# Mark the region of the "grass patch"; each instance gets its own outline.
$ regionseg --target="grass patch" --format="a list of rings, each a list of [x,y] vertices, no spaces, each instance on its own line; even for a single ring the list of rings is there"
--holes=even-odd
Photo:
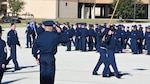
[[[70,24],[75,24],[79,22],[86,22],[88,24],[99,24],[108,23],[109,21],[109,19],[66,19],[62,18],[56,19],[37,19],[36,17],[35,21],[38,23],[42,23],[40,22],[47,20],[52,20],[57,21],[61,24],[65,23],[66,22],[70,22]],[[28,20],[24,20],[20,21],[23,23],[17,23],[16,26],[17,24],[17,28],[26,27],[26,23],[30,21],[30,19],[26,19]],[[121,21],[117,19],[113,19],[112,22],[112,23],[116,24],[114,23],[123,23],[121,24],[126,23],[134,23],[129,21],[130,22],[121,22]],[[150,20],[147,20],[139,19],[134,22],[139,23],[146,23],[150,22]],[[10,23],[0,23],[0,25],[4,28],[10,28]]]

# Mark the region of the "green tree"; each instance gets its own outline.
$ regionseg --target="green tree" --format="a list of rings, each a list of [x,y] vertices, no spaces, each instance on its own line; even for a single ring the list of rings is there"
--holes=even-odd
[[[22,11],[20,10],[23,10],[25,4],[26,3],[21,0],[8,0],[8,4],[11,12],[15,14],[17,14],[17,13]]]
[[[115,16],[120,17],[121,17],[121,18],[126,20],[127,19],[133,19],[134,15],[134,2],[135,0],[120,0],[120,1],[116,10]],[[144,14],[144,10],[142,9],[144,9],[144,5],[142,4],[141,0],[136,0],[136,14],[136,18],[139,18],[140,15]],[[114,8],[116,4],[117,0],[113,0],[115,1],[112,3],[112,7],[114,10]]]

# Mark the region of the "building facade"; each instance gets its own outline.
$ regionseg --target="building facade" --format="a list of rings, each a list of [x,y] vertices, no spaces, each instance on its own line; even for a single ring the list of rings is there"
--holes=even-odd
[[[21,13],[22,14],[33,14],[35,18],[47,18],[51,19],[62,18],[80,18],[85,19],[92,18],[90,19],[99,18],[110,18],[111,15],[113,11],[111,7],[111,2],[112,4],[113,0],[24,0],[25,4],[24,9]],[[149,18],[150,20],[150,0],[142,0],[142,2],[144,5],[144,13],[140,18],[146,19]],[[7,0],[0,0],[2,1],[0,8],[0,14],[6,12],[7,6],[6,4]],[[8,10],[7,11],[8,13]]]
[[[6,13],[7,11],[7,0],[0,0],[0,15],[2,15]]]

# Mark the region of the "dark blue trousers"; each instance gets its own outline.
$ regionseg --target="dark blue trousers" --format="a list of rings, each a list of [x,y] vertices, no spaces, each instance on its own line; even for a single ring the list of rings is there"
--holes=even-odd
[[[86,37],[81,37],[81,49],[82,51],[86,51],[86,44],[87,42]]]
[[[89,37],[89,39],[88,46],[90,51],[92,51],[94,46],[93,38],[91,37]]]
[[[150,55],[150,40],[146,40],[146,42],[147,54]]]
[[[67,43],[67,51],[71,51],[71,41],[70,39]]]
[[[101,64],[104,63],[105,66],[109,65],[108,58],[107,60],[106,54],[106,50],[104,49],[99,48],[101,49],[99,49],[100,57],[93,71],[93,73],[97,73],[98,69],[99,69]],[[111,72],[109,67],[106,67],[108,68],[103,70],[103,75],[111,74],[109,73]]]
[[[109,65],[107,64],[104,69],[105,70],[103,71],[108,70],[109,66],[110,65],[111,65],[115,73],[115,75],[118,75],[119,73],[116,63],[114,51],[110,50],[107,50],[108,57]]]
[[[32,47],[32,44],[30,35],[27,34],[26,38],[27,40],[26,44],[27,46],[25,47]]]
[[[131,46],[132,44],[132,50],[133,54],[137,54],[138,52],[138,47],[137,40],[135,39],[133,39],[132,42]]]
[[[75,37],[75,50],[79,50],[79,38],[77,37]]]
[[[10,53],[10,57],[12,60],[16,69],[17,68],[19,67],[16,54],[16,45],[11,45],[10,48],[11,48]]]
[[[40,54],[40,84],[54,84],[55,72],[55,59],[53,55],[46,54],[42,54],[41,56]]]
[[[1,84],[2,78],[3,78],[4,70],[1,66],[3,65],[1,63],[0,66],[0,84]]]

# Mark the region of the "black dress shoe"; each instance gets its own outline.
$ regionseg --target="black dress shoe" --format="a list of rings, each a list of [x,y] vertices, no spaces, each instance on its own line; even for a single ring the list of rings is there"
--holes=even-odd
[[[101,75],[96,72],[95,71],[95,74],[93,71],[92,75]]]
[[[116,77],[118,78],[120,78],[124,75],[122,74],[117,74]]]
[[[112,77],[108,74],[106,75],[102,75],[102,77],[108,78]]]
[[[111,76],[115,76],[116,75],[112,72],[111,71],[109,75]]]
[[[18,67],[14,69],[16,70],[14,71],[21,70],[21,69],[22,68]]]

